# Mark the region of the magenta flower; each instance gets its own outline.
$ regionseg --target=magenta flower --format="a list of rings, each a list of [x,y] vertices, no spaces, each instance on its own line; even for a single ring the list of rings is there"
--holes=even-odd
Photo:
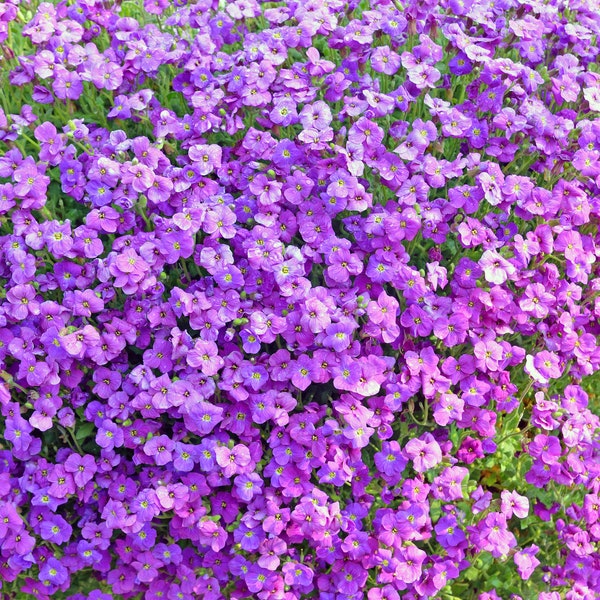
[[[187,353],[186,360],[188,365],[195,368],[200,368],[201,372],[208,376],[216,375],[218,371],[224,366],[224,360],[219,354],[218,349],[215,343],[210,341],[197,340],[193,348]]]
[[[484,342],[477,342],[474,346],[474,353],[477,360],[476,363],[478,367],[484,371],[497,371],[499,368],[499,363],[503,357],[503,349],[499,344],[491,340]]]
[[[548,383],[551,379],[557,379],[562,375],[562,370],[559,357],[555,353],[544,350],[534,356],[530,355],[526,356],[525,370],[532,378],[540,383],[544,384]]]
[[[434,467],[442,461],[442,452],[438,443],[431,434],[425,433],[419,438],[412,439],[405,445],[404,450],[407,457],[413,461],[413,468],[418,472],[424,472]]]
[[[513,534],[508,530],[507,526],[506,517],[502,514],[497,512],[493,512],[488,514],[482,522],[480,522],[479,528],[481,535],[482,548],[490,552],[495,557],[507,555],[511,548],[516,545],[516,540]]]
[[[461,419],[464,409],[464,400],[456,395],[446,393],[441,395],[440,401],[436,404],[433,415],[433,416],[437,424],[444,426],[451,422]]]
[[[529,499],[523,496],[514,491],[503,490],[501,493],[501,512],[508,518],[514,515],[521,519],[525,518],[529,513]]]
[[[411,545],[401,549],[399,553],[399,560],[394,575],[401,581],[407,584],[415,582],[421,577],[422,571],[422,565],[427,556],[426,553],[415,546]]]
[[[230,477],[237,473],[243,473],[245,469],[252,462],[248,448],[240,444],[239,444],[230,449],[220,445],[214,449],[217,464],[222,468],[225,477]]]
[[[155,179],[154,172],[148,167],[141,163],[130,166],[122,175],[122,181],[126,184],[131,185],[134,190],[139,193],[143,193],[153,186]]]
[[[60,342],[65,351],[72,357],[81,358],[88,352],[97,345],[100,339],[100,336],[97,330],[91,325],[85,325],[82,329],[60,337]]]
[[[203,231],[217,237],[221,237],[229,239],[235,236],[235,229],[233,225],[236,221],[236,216],[228,207],[219,205],[207,212],[203,221],[202,226]]]
[[[458,500],[463,498],[462,482],[468,477],[469,473],[468,469],[458,466],[454,466],[445,468],[440,475],[435,478],[433,483],[434,495],[446,501]]]
[[[189,157],[199,169],[199,174],[203,176],[207,175],[213,171],[220,168],[222,163],[222,151],[221,147],[215,144],[206,145],[198,144],[189,149]]]
[[[483,457],[482,443],[480,440],[467,436],[463,441],[457,455],[458,459],[466,464],[470,464],[479,458]]]
[[[547,292],[542,284],[532,284],[527,286],[523,298],[520,300],[519,305],[521,309],[536,318],[543,318],[548,315],[549,309],[555,302],[555,297],[551,294]]]
[[[12,317],[17,320],[24,320],[30,314],[35,315],[39,313],[39,302],[36,301],[36,293],[34,287],[29,284],[15,286],[9,289],[6,294],[6,298],[10,304],[6,309]]]
[[[539,547],[534,544],[517,552],[515,554],[513,558],[519,574],[523,580],[528,580],[537,566],[539,566],[540,562],[535,556],[539,551]]]
[[[486,280],[491,283],[498,284],[503,284],[507,279],[512,278],[516,272],[515,266],[494,251],[486,250],[479,261],[479,265],[483,270]]]
[[[93,456],[88,454],[81,456],[72,452],[63,465],[66,471],[72,474],[75,484],[82,489],[87,483],[89,481],[93,479],[94,475],[97,471],[96,463]]]
[[[298,585],[303,587],[308,586],[312,583],[314,574],[312,569],[300,563],[288,562],[283,565],[284,580],[287,585],[292,586]]]
[[[173,457],[171,452],[174,448],[174,443],[172,439],[165,435],[161,435],[159,436],[153,437],[144,444],[143,450],[146,455],[153,458],[157,465],[164,465],[170,463]]]

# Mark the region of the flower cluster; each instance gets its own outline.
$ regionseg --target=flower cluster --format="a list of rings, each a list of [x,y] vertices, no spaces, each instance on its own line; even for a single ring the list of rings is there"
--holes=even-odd
[[[12,85],[0,94],[0,432],[0,584],[7,593],[103,600],[113,597],[291,600],[309,597],[336,600],[460,597],[574,600],[600,597],[600,410],[593,386],[600,367],[600,136],[599,11],[587,1],[451,0],[294,0],[287,2],[180,0],[37,2],[9,0],[0,7],[0,65]]]

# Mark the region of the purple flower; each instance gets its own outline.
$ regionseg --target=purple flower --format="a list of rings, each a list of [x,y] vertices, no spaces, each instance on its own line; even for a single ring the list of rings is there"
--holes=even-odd
[[[30,314],[35,315],[39,313],[39,304],[36,300],[36,293],[34,287],[29,284],[15,286],[9,289],[6,294],[6,298],[10,304],[7,308],[8,314],[16,320],[24,320]]]
[[[21,531],[23,526],[23,521],[12,504],[4,503],[0,507],[0,534],[4,539],[7,535],[9,530],[17,532]]]
[[[469,472],[466,468],[458,466],[454,466],[445,468],[440,475],[435,478],[433,483],[434,495],[447,501],[458,500],[463,498],[463,491],[462,486],[463,480],[468,477]]]
[[[210,341],[197,340],[193,349],[189,351],[186,357],[187,364],[195,368],[200,367],[201,372],[208,376],[216,375],[219,370],[223,367],[224,363],[223,357],[219,356],[218,349],[215,343]]]
[[[250,473],[248,474],[242,474],[235,477],[234,482],[234,490],[239,499],[245,502],[250,502],[255,495],[259,494],[263,485],[263,480],[255,473]]]
[[[148,167],[141,163],[139,164],[132,164],[122,175],[122,180],[124,184],[132,185],[133,190],[139,193],[144,193],[154,184],[155,178],[154,172]]]
[[[482,444],[480,440],[467,436],[463,441],[457,455],[458,459],[466,464],[470,464],[479,458],[483,458]]]
[[[381,73],[385,73],[387,75],[394,75],[401,65],[400,57],[387,46],[381,46],[374,49],[371,55],[371,65],[374,70]]]
[[[102,511],[102,517],[104,520],[106,527],[110,529],[121,529],[132,525],[135,521],[135,516],[130,514],[121,501],[109,500]]]
[[[336,352],[341,352],[350,346],[352,340],[353,324],[347,321],[344,321],[332,324],[327,326],[325,331],[326,335],[323,340],[323,346],[331,349]]]
[[[87,454],[82,456],[78,454],[72,453],[66,460],[64,463],[64,467],[67,472],[72,474],[75,484],[82,489],[90,480],[92,480],[97,470],[96,463],[93,456]]]
[[[174,443],[172,439],[164,434],[159,436],[153,437],[144,444],[143,450],[146,455],[153,458],[157,465],[164,465],[170,463],[173,457],[172,452],[174,448]]]
[[[60,586],[68,581],[69,575],[68,571],[62,563],[56,558],[50,556],[40,570],[39,574],[39,578],[42,583],[47,586]]]
[[[122,429],[116,424],[109,419],[104,419],[101,424],[96,435],[96,443],[105,450],[110,451],[115,447],[119,447],[123,445],[124,438]]]
[[[503,355],[502,347],[497,343],[491,340],[486,342],[477,342],[474,346],[474,353],[477,360],[477,366],[484,371],[497,371],[499,368],[499,363],[502,359]]]
[[[437,423],[444,426],[453,421],[461,419],[464,409],[464,400],[453,394],[446,393],[441,395],[440,401],[436,404],[433,415],[436,422]]]
[[[190,444],[186,444],[179,442],[175,442],[173,452],[173,464],[174,468],[181,472],[188,472],[193,471],[196,460],[196,447]]]
[[[551,294],[547,292],[542,284],[532,284],[527,286],[523,296],[519,303],[520,308],[524,311],[530,314],[535,318],[543,318],[548,315],[549,307],[553,305],[555,301],[555,297]]]
[[[286,562],[283,567],[284,580],[286,584],[293,587],[297,585],[303,587],[308,586],[313,582],[314,573],[311,568],[299,563],[291,562]]]
[[[539,565],[545,588],[584,598],[597,589],[595,545],[599,536],[596,400],[592,376],[600,368],[597,223],[600,206],[600,78],[596,72],[598,22],[587,2],[572,3],[566,11],[448,0],[441,11],[437,3],[351,2],[200,2],[143,0],[144,15],[95,2],[37,3],[24,12],[16,1],[0,3],[0,43],[11,66],[0,121],[0,278],[0,426],[7,448],[0,450],[0,580],[29,596],[69,595],[91,566],[96,580],[85,593],[94,600],[112,595],[153,599],[251,597],[265,600],[301,597],[391,599],[456,595],[465,576],[483,600],[509,593],[511,555],[521,578],[528,579]],[[552,519],[556,527],[542,527],[556,556],[519,544]],[[498,585],[492,590],[475,560],[480,553]],[[586,492],[566,507],[557,501],[562,490]],[[514,445],[513,469],[498,470],[498,460]],[[540,592],[540,600],[553,600],[559,592]]]
[[[407,74],[410,81],[418,87],[422,89],[426,87],[434,87],[436,81],[438,81],[441,76],[440,72],[435,68],[425,64],[420,64],[408,70]]]
[[[434,467],[442,461],[442,454],[440,446],[430,433],[424,433],[421,437],[412,439],[405,445],[404,450],[407,457],[413,461],[413,468],[418,472],[424,472]]]
[[[328,127],[332,120],[332,114],[329,106],[324,101],[318,101],[311,104],[307,104],[300,113],[300,122],[305,130],[310,128],[322,131]]]
[[[136,577],[140,582],[147,583],[151,582],[158,577],[158,568],[162,566],[162,563],[157,559],[156,559],[150,551],[145,551],[136,556],[136,559],[130,565],[135,569],[137,574]]]
[[[232,226],[236,221],[236,216],[228,207],[219,205],[207,212],[202,225],[203,231],[212,235],[229,239],[234,237],[236,229]]]
[[[514,491],[503,490],[501,493],[501,509],[503,514],[508,518],[514,515],[521,519],[527,517],[529,510],[529,500],[525,497],[520,495]]]
[[[295,387],[301,390],[305,390],[312,382],[312,373],[314,369],[312,360],[306,354],[301,354],[297,361],[293,361],[291,367],[291,381]]]
[[[532,378],[540,383],[544,384],[548,383],[551,379],[557,379],[562,375],[562,370],[559,357],[555,353],[544,350],[533,356],[527,354],[526,361],[525,370]]]
[[[440,544],[447,548],[456,547],[463,543],[466,539],[465,533],[458,525],[457,518],[451,515],[441,517],[434,529],[436,534],[436,538]]]
[[[251,464],[251,457],[248,448],[240,444],[239,444],[230,449],[223,446],[219,446],[215,448],[215,453],[216,461],[223,471],[224,477],[229,477],[237,473],[244,473],[246,469],[244,468]]]
[[[400,447],[397,441],[394,440],[390,442],[383,442],[381,452],[375,453],[375,464],[381,473],[392,481],[397,481],[399,478],[407,463],[406,459],[402,456]]]
[[[82,80],[78,73],[74,71],[68,71],[64,69],[60,69],[52,84],[52,88],[57,98],[64,100],[66,99],[73,100],[79,99],[83,92],[83,85]]]
[[[422,565],[427,556],[425,552],[413,545],[400,549],[397,566],[393,575],[407,585],[416,581],[421,577],[422,571]]]
[[[560,441],[557,437],[540,434],[534,437],[533,441],[529,443],[528,451],[531,456],[535,458],[539,458],[544,464],[551,465],[557,463],[562,451]]]
[[[67,521],[58,515],[50,515],[42,521],[40,525],[40,535],[43,539],[51,542],[55,544],[62,544],[68,541],[71,537],[73,529],[72,528]]]
[[[298,121],[297,105],[292,99],[284,98],[277,98],[274,102],[274,107],[269,114],[271,121],[276,124],[286,127]]]
[[[181,412],[184,414],[184,421],[189,429],[201,435],[208,435],[223,419],[223,408],[204,401],[200,401],[190,406],[183,404]]]
[[[479,523],[478,529],[481,536],[481,547],[490,552],[495,557],[505,556],[516,544],[516,540],[513,534],[507,528],[506,518],[502,513],[492,512],[487,515],[484,520]]]
[[[540,561],[535,556],[539,551],[539,547],[533,543],[532,545],[517,552],[515,554],[513,558],[519,574],[523,580],[528,580],[533,572],[540,563]]]
[[[508,261],[501,256],[497,252],[490,250],[486,250],[479,261],[479,265],[483,270],[486,280],[491,283],[498,284],[502,284],[508,279],[514,276],[516,272],[515,267]]]

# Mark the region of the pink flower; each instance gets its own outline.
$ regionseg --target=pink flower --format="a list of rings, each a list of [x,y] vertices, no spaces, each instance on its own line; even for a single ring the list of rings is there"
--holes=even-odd
[[[513,514],[520,519],[527,517],[529,510],[529,499],[520,495],[515,491],[502,490],[501,495],[501,509],[503,514],[509,519]]]
[[[190,147],[188,154],[190,159],[196,166],[200,175],[204,176],[221,167],[222,155],[222,150],[220,146],[216,144],[204,145],[200,144]]]
[[[413,468],[418,472],[424,472],[438,465],[442,460],[442,452],[438,443],[430,433],[425,433],[419,438],[415,438],[409,441],[405,446],[404,451],[407,457],[413,460]]]
[[[422,565],[427,556],[425,552],[413,545],[400,548],[398,553],[399,557],[398,563],[395,570],[394,575],[398,580],[404,583],[412,583],[416,581],[421,577],[422,571]]]
[[[197,340],[193,349],[188,352],[186,359],[187,364],[192,367],[199,368],[204,375],[209,376],[213,376],[217,374],[220,369],[224,366],[224,360],[219,354],[219,350],[216,344],[212,341]]]
[[[484,342],[477,342],[474,346],[474,354],[477,360],[477,367],[485,371],[497,371],[499,368],[499,364],[503,357],[503,350],[501,345],[491,340]]]
[[[540,562],[535,556],[539,550],[539,547],[534,544],[517,552],[514,556],[514,561],[520,576],[524,580],[529,579],[531,575]]]
[[[516,273],[516,268],[508,261],[501,256],[497,252],[490,250],[486,250],[483,254],[479,261],[479,265],[483,269],[486,281],[500,285],[504,283],[509,278],[513,277]]]

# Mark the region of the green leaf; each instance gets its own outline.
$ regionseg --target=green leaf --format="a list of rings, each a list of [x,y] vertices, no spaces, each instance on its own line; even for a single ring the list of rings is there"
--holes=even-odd
[[[95,427],[93,423],[88,422],[77,426],[75,433],[75,437],[78,441],[86,439],[93,431]]]

